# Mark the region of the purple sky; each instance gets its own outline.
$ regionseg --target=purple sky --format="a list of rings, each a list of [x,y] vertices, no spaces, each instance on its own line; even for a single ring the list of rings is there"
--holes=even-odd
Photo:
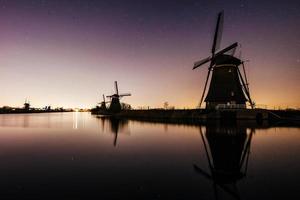
[[[225,10],[224,28],[221,49],[237,41],[242,45],[242,58],[251,60],[246,64],[252,97],[258,105],[300,107],[300,1],[227,1],[226,5],[220,1],[199,1],[193,0],[183,1],[115,1],[37,0],[29,1],[0,0],[0,88],[1,92],[0,105],[21,106],[28,97],[33,107],[42,107],[46,105],[70,107],[91,107],[101,100],[102,94],[111,95],[114,90],[113,81],[118,80],[120,92],[131,92],[133,96],[122,99],[134,107],[142,106],[161,107],[165,101],[176,107],[196,107],[200,99],[207,71],[207,65],[193,71],[192,67],[194,62],[209,55],[217,13],[221,10]]]

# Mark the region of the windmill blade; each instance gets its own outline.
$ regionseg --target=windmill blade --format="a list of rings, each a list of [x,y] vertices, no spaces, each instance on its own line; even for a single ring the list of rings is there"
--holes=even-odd
[[[103,101],[105,104],[105,95],[103,93]]]
[[[244,75],[245,80],[246,84],[245,82],[248,92],[249,92],[249,85],[246,73],[244,62],[248,61],[247,59],[246,61],[242,61],[242,67]]]
[[[115,89],[117,96],[119,94],[117,81],[115,81]]]
[[[120,94],[119,97],[127,96],[131,96],[131,93],[122,93],[124,94]]]
[[[240,72],[239,68],[237,68],[238,74],[239,77],[242,82],[242,84],[244,91],[245,92],[247,97],[252,109],[254,108],[254,104],[250,96],[250,93],[247,86],[246,85],[244,80]]]
[[[239,195],[235,192],[230,189],[230,188],[225,185],[218,183],[216,183],[216,180],[209,174],[200,168],[196,165],[194,164],[193,166],[195,171],[198,172],[206,178],[213,181],[215,186],[217,185],[226,192],[234,197],[234,198],[239,199],[240,199]]]
[[[245,159],[246,158],[246,170],[247,168],[249,155],[250,151],[250,147],[253,133],[252,130],[248,137],[247,139],[248,139],[246,144],[242,153],[242,157],[240,161],[239,168],[241,169],[244,163]],[[247,156],[247,159],[246,157]]]
[[[201,98],[200,103],[200,107],[201,109],[201,104],[202,104],[206,89],[209,77],[211,72],[212,64],[211,64],[209,68],[209,71],[206,79],[205,84]]]
[[[194,63],[193,70],[208,62],[211,60],[211,57],[207,57],[207,58],[201,60]]]
[[[237,47],[238,45],[238,43],[236,42],[231,45],[220,51],[215,54],[215,57],[219,55],[223,54],[231,50],[232,49]]]
[[[96,104],[104,104],[102,103],[107,104],[111,102],[112,101],[107,101],[103,102],[103,101]]]
[[[218,15],[216,27],[214,37],[211,53],[213,54],[211,55],[214,55],[216,50],[219,48],[221,40],[222,35],[223,23],[223,19],[224,13],[223,11],[218,14]]]
[[[195,164],[193,166],[195,171],[196,171],[201,174],[205,177],[211,180],[213,179],[211,175],[203,170]]]
[[[115,148],[117,145],[118,132],[116,132],[115,135],[114,142],[113,143]]]
[[[242,46],[243,45],[239,44],[239,53],[238,57],[241,61],[242,59]]]
[[[105,96],[108,98],[112,98],[113,95],[108,95],[110,96]]]
[[[231,48],[233,49],[227,51],[226,54],[229,55],[234,56],[234,55],[236,51],[236,46],[235,48]]]
[[[255,130],[253,129],[251,129],[250,135],[251,139],[250,137],[250,142],[248,148],[246,162],[244,172],[245,176],[246,176],[248,168],[248,163],[250,154],[251,142],[252,136],[255,132]]]

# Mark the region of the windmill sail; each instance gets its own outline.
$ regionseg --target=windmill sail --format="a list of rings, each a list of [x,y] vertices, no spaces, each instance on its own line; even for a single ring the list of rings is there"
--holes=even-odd
[[[219,49],[222,36],[223,24],[223,19],[224,13],[223,11],[218,14],[218,15],[216,27],[215,32],[211,53],[214,55],[215,51],[218,49]]]

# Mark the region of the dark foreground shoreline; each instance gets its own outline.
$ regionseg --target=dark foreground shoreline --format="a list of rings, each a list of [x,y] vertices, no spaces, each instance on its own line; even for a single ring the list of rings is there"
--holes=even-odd
[[[236,121],[243,121],[248,123],[261,124],[267,123],[270,124],[275,124],[285,126],[285,125],[300,126],[300,110],[277,110],[255,109],[239,109],[215,110],[195,109],[181,110],[177,109],[172,110],[156,109],[150,109],[148,110],[124,110],[118,113],[111,113],[108,111],[92,111],[92,114],[100,116],[108,116],[121,119],[132,119],[140,121],[159,122],[175,123],[188,124],[199,124],[216,123],[213,121],[218,121],[228,123],[233,123]]]
[[[73,112],[73,110],[26,110],[20,109],[12,110],[0,109],[0,114],[25,114],[40,113],[50,113],[65,112]]]

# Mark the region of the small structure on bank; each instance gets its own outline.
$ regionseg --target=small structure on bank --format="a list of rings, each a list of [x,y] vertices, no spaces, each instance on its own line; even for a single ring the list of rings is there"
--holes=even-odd
[[[219,47],[222,35],[222,28],[224,12],[220,12],[218,15],[216,27],[211,52],[211,56],[194,63],[193,70],[209,62],[208,72],[200,102],[200,107],[201,107],[210,75],[212,73],[209,89],[206,96],[205,100],[207,109],[215,109],[219,107],[238,108],[246,108],[246,102],[249,102],[252,109],[254,107],[254,103],[251,99],[245,70],[243,61],[238,58],[234,57],[234,53],[239,43],[236,42],[220,51],[216,52]],[[242,66],[243,72],[243,77],[238,66]]]
[[[30,109],[30,104],[29,100],[25,99],[24,108],[25,111],[29,111]]]

